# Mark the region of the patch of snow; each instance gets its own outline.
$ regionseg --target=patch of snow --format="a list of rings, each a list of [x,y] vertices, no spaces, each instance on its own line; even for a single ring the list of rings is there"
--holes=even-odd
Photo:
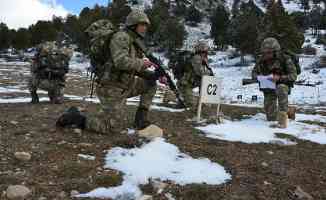
[[[158,138],[139,148],[130,149],[126,149],[118,147],[111,149],[106,156],[106,163],[105,168],[114,169],[120,171],[124,174],[124,180],[122,185],[118,187],[105,189],[103,187],[86,194],[78,195],[78,197],[86,197],[111,198],[115,199],[117,195],[121,196],[134,192],[134,197],[138,198],[141,194],[138,185],[143,185],[148,183],[150,179],[157,179],[161,181],[172,181],[179,185],[183,185],[197,183],[204,183],[212,185],[222,184],[231,179],[231,175],[220,165],[212,162],[206,158],[195,159],[179,151],[177,146],[167,143],[163,138]]]
[[[269,125],[272,123],[265,121],[265,116],[262,114],[258,114],[251,118],[239,121],[231,121],[225,120],[225,123],[218,125],[213,125],[213,124],[203,127],[198,127],[196,128],[204,132],[207,137],[212,138],[229,141],[237,142],[252,143],[270,143],[275,141],[279,141],[285,144],[294,144],[286,139],[277,138],[275,133],[282,133],[286,134],[291,135],[299,139],[306,140],[317,143],[322,144],[326,144],[326,133],[324,128],[316,125],[311,125],[299,122],[297,122],[301,120],[299,119],[310,118],[308,119],[315,118],[310,115],[299,115],[297,121],[289,121],[289,125],[287,129],[270,128]]]

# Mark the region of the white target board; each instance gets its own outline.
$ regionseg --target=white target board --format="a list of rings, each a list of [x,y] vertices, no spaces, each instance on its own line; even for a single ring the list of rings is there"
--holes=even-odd
[[[198,107],[197,116],[197,122],[201,122],[200,121],[202,106],[203,103],[210,104],[217,104],[217,117],[219,117],[220,104],[221,100],[222,82],[223,81],[219,78],[212,76],[203,76],[201,81],[200,96]]]
[[[202,81],[200,93],[201,103],[214,104],[218,104],[220,103],[221,95],[221,83],[222,83],[221,79],[218,78],[213,76],[203,76]]]

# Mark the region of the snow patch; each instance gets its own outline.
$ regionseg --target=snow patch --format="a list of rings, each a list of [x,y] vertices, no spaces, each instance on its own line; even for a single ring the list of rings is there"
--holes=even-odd
[[[79,195],[76,197],[86,197],[111,198],[115,199],[119,196],[132,193],[134,197],[138,198],[141,194],[138,185],[148,184],[150,179],[157,179],[161,181],[172,181],[179,185],[183,185],[197,183],[199,184],[204,183],[212,185],[222,184],[231,179],[231,175],[220,165],[212,162],[206,158],[195,159],[179,151],[177,146],[167,143],[163,138],[158,138],[139,148],[130,149],[126,149],[118,147],[111,149],[106,156],[106,163],[105,168],[114,169],[120,171],[124,174],[124,180],[122,185],[118,187],[105,189],[106,188],[100,188],[86,194]]]
[[[289,125],[287,129],[270,128],[269,125],[272,123],[265,121],[265,116],[262,114],[258,114],[250,118],[239,121],[231,121],[225,120],[225,123],[218,125],[210,125],[196,128],[204,132],[207,137],[217,139],[235,142],[254,143],[272,143],[276,141],[282,142],[284,144],[289,145],[294,143],[285,139],[277,138],[275,133],[282,133],[290,135],[303,140],[309,140],[309,141],[321,144],[326,144],[326,133],[324,128],[316,125],[311,125],[299,122],[298,121],[305,119],[311,119],[316,120],[317,116],[300,114],[299,113],[297,121],[289,121]],[[319,117],[323,120],[326,120],[326,117]]]

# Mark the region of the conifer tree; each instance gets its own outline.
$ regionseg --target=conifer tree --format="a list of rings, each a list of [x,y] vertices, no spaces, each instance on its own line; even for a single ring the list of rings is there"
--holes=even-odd
[[[263,20],[263,25],[260,32],[259,39],[260,43],[265,37],[274,37],[278,39],[283,49],[290,50],[294,52],[300,52],[302,45],[304,41],[304,37],[303,33],[299,31],[294,22],[289,15],[285,10],[283,6],[282,1],[272,1],[269,5],[265,16]]]

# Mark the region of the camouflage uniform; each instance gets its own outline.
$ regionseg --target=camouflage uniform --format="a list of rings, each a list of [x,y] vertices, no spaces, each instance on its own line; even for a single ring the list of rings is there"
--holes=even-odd
[[[87,129],[102,133],[119,132],[123,129],[126,120],[123,110],[125,106],[127,98],[141,95],[139,107],[137,113],[142,112],[144,115],[144,120],[148,122],[148,118],[147,114],[156,91],[156,83],[150,82],[145,79],[146,75],[146,68],[143,61],[144,55],[140,49],[134,44],[135,39],[144,39],[140,36],[128,28],[124,30],[115,33],[112,38],[109,47],[112,59],[105,64],[112,66],[109,75],[102,78],[97,86],[96,91],[100,101],[101,108],[98,113],[90,115],[87,119]],[[147,16],[139,11],[132,11],[128,16],[126,22],[127,27],[133,26],[139,23],[145,23],[150,24]]]
[[[195,87],[199,87],[201,83],[201,77],[207,75],[212,75],[212,73],[208,67],[204,64],[205,62],[199,53],[203,52],[207,52],[208,51],[208,47],[205,43],[201,42],[200,42],[196,45],[195,50],[195,55],[192,57],[191,62],[191,66],[186,66],[184,74],[180,80],[178,82],[178,87],[184,99],[184,102],[187,107],[194,108],[198,102],[198,98],[193,95],[193,88]]]
[[[264,40],[262,47],[262,51],[269,48],[274,51],[274,57],[272,61],[269,65],[263,58],[259,58],[252,72],[252,78],[256,79],[258,75],[268,75],[273,74],[275,71],[281,74],[281,78],[276,84],[276,90],[268,89],[263,89],[262,91],[264,94],[264,107],[268,121],[277,121],[279,113],[287,113],[288,109],[288,95],[290,92],[292,85],[296,79],[297,75],[296,68],[292,61],[290,57],[286,55],[282,55],[281,48],[276,39],[272,38],[268,38]]]
[[[38,51],[32,64],[31,69],[31,77],[29,81],[29,88],[32,98],[32,103],[38,103],[39,101],[37,93],[38,88],[42,89],[48,92],[48,95],[51,103],[62,103],[63,99],[65,83],[65,75],[69,69],[69,61],[72,54],[70,50],[64,48],[60,50],[54,42],[47,42],[39,46]]]

